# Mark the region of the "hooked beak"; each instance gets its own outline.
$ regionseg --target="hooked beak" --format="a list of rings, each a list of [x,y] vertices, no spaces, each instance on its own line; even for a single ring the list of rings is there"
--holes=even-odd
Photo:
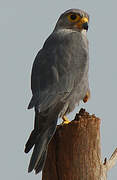
[[[88,30],[88,23],[87,22],[83,24],[82,23],[82,28],[86,30],[87,32]]]
[[[83,16],[77,24],[77,27],[82,30],[83,29],[88,30],[88,18],[84,17]]]

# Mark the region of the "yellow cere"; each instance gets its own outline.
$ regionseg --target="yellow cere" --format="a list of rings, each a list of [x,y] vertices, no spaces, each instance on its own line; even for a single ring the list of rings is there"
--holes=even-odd
[[[70,22],[74,22],[74,23],[79,21],[81,18],[79,15],[75,14],[70,14],[68,15],[68,19]]]
[[[88,20],[86,17],[82,17],[84,18],[81,18],[80,22],[83,24],[89,21]]]
[[[83,16],[77,24],[77,27],[80,29],[82,29],[82,25],[87,22],[88,24],[88,18],[84,17]]]

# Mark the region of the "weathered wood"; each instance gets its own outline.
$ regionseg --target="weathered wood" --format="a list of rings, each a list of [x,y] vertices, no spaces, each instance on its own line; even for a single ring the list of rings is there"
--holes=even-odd
[[[100,119],[96,117],[93,115],[88,115],[90,114],[84,111],[86,110],[81,109],[79,113],[71,123],[58,126],[57,130],[54,136],[49,145],[48,149],[48,153],[46,161],[45,166],[42,173],[42,180],[106,180],[107,172],[109,166],[111,166],[110,164],[115,164],[111,162],[109,165],[106,160],[103,165],[101,158],[101,154],[100,135]],[[117,156],[117,152],[113,156]],[[111,156],[111,160],[112,162],[112,157]],[[117,158],[114,158],[116,160]]]

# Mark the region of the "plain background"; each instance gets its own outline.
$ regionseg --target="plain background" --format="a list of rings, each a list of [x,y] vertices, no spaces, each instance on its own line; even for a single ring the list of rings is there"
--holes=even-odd
[[[0,0],[0,110],[1,108],[0,116],[1,120],[0,129],[0,179],[7,180],[7,179],[18,180],[23,179],[28,180],[37,179],[41,179],[41,174],[35,176],[34,173],[28,174],[27,169],[31,152],[27,155],[23,153],[25,143],[33,127],[34,114],[32,110],[28,111],[27,108],[31,96],[30,83],[30,74],[33,61],[38,51],[42,46],[45,40],[52,31],[58,18],[61,13],[70,8],[79,8],[87,11],[90,15],[90,25],[88,34],[88,38],[90,43],[90,73],[89,73],[91,93],[91,100],[86,104],[81,103],[80,107],[77,107],[73,113],[68,116],[71,120],[77,111],[82,107],[92,114],[92,113],[101,118],[101,134],[102,158],[107,157],[108,159],[117,146],[117,122],[116,118],[117,106],[117,41],[117,4],[116,0],[106,1],[108,0],[92,0],[88,1],[84,0],[53,0],[49,1],[33,0]],[[117,164],[108,174],[108,180],[112,180],[117,179]]]

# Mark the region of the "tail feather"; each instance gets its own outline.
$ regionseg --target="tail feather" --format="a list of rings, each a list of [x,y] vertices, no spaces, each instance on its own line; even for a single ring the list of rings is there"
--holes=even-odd
[[[37,134],[37,131],[33,130],[31,133],[31,134],[25,146],[25,148],[24,152],[27,153],[30,151],[35,143],[36,138]]]
[[[28,172],[31,172],[34,168],[35,170],[35,168],[40,161],[41,157],[42,156],[44,151],[45,151],[47,144],[47,138],[44,138],[40,136],[38,139],[37,143],[36,143],[31,157],[28,169]]]
[[[47,148],[43,153],[39,162],[35,168],[35,174],[39,173],[43,168],[44,166],[47,154]]]
[[[24,152],[27,153],[30,151],[36,142],[36,139],[39,133],[39,114],[37,110],[35,110],[35,118],[34,129],[31,133],[27,142],[25,146],[25,148]]]
[[[57,124],[57,121],[60,110],[62,106],[62,103],[61,105],[56,107],[57,108],[52,109],[52,112],[48,111],[41,113],[43,112],[38,112],[38,109],[35,108],[35,119],[34,130],[32,131],[30,136],[26,144],[25,151],[27,154],[33,146],[34,145],[33,153],[32,154],[29,165],[28,170],[28,172],[30,172],[34,169],[36,174],[40,172],[44,166],[45,161],[47,152],[48,145],[55,132]]]
[[[28,172],[31,172],[32,170],[37,168],[38,171],[39,169],[42,170],[41,167],[43,166],[42,162],[41,162],[43,158],[43,154],[47,149],[48,144],[50,141],[54,133],[56,127],[55,125],[51,127],[50,127],[44,132],[42,132],[42,133],[38,135],[35,145],[31,158],[29,165]],[[44,164],[44,161],[43,162]]]

